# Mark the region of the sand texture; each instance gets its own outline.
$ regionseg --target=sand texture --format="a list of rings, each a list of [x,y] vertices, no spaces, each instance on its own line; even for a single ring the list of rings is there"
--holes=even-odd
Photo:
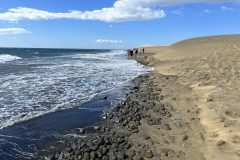
[[[162,103],[172,107],[170,112],[171,116],[163,118],[161,125],[148,125],[147,121],[143,119],[137,135],[132,135],[131,138],[136,143],[149,143],[149,141],[138,142],[144,136],[150,136],[153,143],[149,146],[157,156],[152,159],[179,159],[199,160],[203,159],[220,160],[234,160],[240,159],[240,120],[239,122],[240,113],[240,35],[226,35],[222,36],[213,36],[190,39],[178,42],[170,46],[153,46],[145,47],[145,55],[137,57],[138,61],[154,67],[155,71],[149,75],[149,80],[156,86],[162,88],[160,93],[164,98],[155,105]],[[152,109],[149,112],[152,116],[159,117]],[[170,152],[164,156],[164,149]],[[181,154],[185,155],[180,157],[175,155]]]

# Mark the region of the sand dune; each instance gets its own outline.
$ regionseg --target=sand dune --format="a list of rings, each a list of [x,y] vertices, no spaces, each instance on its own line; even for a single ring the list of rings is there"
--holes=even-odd
[[[225,35],[221,36],[212,36],[196,38],[181,41],[170,46],[155,46],[145,47],[145,51],[147,56],[143,56],[147,63],[155,68],[155,76],[151,77],[155,84],[159,85],[163,88],[164,103],[170,103],[177,110],[173,116],[165,121],[172,126],[171,131],[164,131],[154,132],[156,128],[143,124],[142,133],[146,133],[145,128],[150,131],[151,137],[155,137],[155,141],[159,142],[158,151],[162,148],[166,147],[172,149],[179,150],[179,146],[185,143],[186,147],[181,148],[186,154],[184,159],[203,159],[230,160],[240,159],[240,107],[240,35]],[[181,137],[186,133],[189,139],[185,141],[176,140],[176,143],[170,143],[170,140],[166,143],[161,142],[164,136],[160,138],[158,134],[168,134],[168,136]],[[180,125],[185,127],[176,127],[178,122]],[[167,76],[171,77],[166,79],[161,77]]]

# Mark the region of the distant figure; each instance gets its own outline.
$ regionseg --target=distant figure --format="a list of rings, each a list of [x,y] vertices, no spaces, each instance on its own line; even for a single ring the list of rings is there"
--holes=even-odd
[[[139,55],[141,55],[141,50],[139,50]]]
[[[128,49],[127,54],[128,59],[130,55],[130,51]]]
[[[133,50],[130,50],[130,56],[133,56]]]
[[[135,51],[136,56],[138,53],[138,47]]]
[[[142,51],[144,55],[144,49],[145,51],[144,47],[142,50]]]

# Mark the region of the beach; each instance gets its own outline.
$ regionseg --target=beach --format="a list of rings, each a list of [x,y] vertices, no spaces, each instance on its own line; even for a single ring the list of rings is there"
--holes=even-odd
[[[239,45],[240,35],[225,35],[223,36],[213,36],[191,39],[179,42],[169,47],[152,47],[148,48],[149,52],[159,52],[152,57],[160,61],[151,63],[157,72],[166,75],[172,75],[177,76],[177,83],[179,83],[179,87],[174,88],[173,93],[167,94],[169,98],[169,102],[174,106],[178,108],[182,108],[183,114],[178,115],[183,118],[190,130],[187,130],[188,138],[186,146],[189,142],[191,147],[198,149],[198,153],[201,152],[206,159],[239,159],[239,96],[239,68],[240,66],[238,61],[239,57]],[[164,92],[171,89],[163,89]],[[183,88],[180,89],[182,84]]]
[[[101,130],[99,126],[96,128],[96,132],[94,136],[71,145],[66,149],[50,156],[50,159],[60,158],[99,159],[171,159],[202,160],[209,159],[224,160],[228,159],[235,160],[239,159],[240,154],[239,141],[240,143],[239,126],[239,77],[240,35],[225,35],[223,36],[214,36],[195,38],[182,41],[169,46],[154,46],[144,47],[145,51],[144,55],[133,57],[140,63],[153,67],[155,71],[139,76],[133,80],[135,86],[131,88],[124,101],[117,105],[110,111],[105,113],[103,117],[107,119],[103,127],[107,130]]]

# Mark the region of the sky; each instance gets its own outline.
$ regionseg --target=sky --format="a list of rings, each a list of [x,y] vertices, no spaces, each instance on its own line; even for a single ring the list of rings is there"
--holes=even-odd
[[[17,47],[40,48],[73,48],[96,49],[125,49],[151,45],[169,45],[185,39],[213,35],[236,34],[240,34],[240,0],[231,1],[229,0],[0,0],[0,47]]]

